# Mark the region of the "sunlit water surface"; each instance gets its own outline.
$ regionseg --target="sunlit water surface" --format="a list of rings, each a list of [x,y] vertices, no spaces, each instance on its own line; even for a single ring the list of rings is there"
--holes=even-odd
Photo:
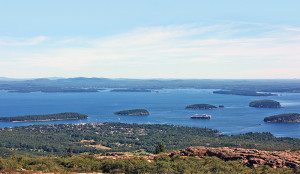
[[[34,114],[40,114],[66,112],[79,112],[89,115],[88,120],[70,121],[72,120],[65,121],[13,123],[6,123],[0,122],[0,127],[10,127],[34,124],[50,124],[73,123],[96,122],[113,122],[157,124],[172,124],[199,127],[206,127],[216,129],[227,134],[234,134],[250,132],[270,132],[277,136],[292,137],[296,137],[300,138],[300,123],[278,124],[264,123],[263,118],[274,114],[300,112],[300,94],[281,93],[277,96],[263,97],[256,97],[212,94],[213,90],[185,89],[173,89],[171,90],[161,90],[157,93],[119,92],[110,92],[107,90],[95,93],[43,93],[39,92],[33,93],[9,93],[4,91],[0,91],[0,116],[10,116]],[[273,99],[281,102],[284,108],[278,109],[260,109],[248,107],[249,102],[258,99]],[[112,113],[115,111],[135,108],[147,108],[152,114],[148,116],[117,116]],[[211,110],[185,110],[185,106],[191,104],[197,103],[206,103],[216,105],[224,105],[226,108]],[[190,116],[197,113],[204,113],[212,115],[212,120],[200,120],[190,119]]]

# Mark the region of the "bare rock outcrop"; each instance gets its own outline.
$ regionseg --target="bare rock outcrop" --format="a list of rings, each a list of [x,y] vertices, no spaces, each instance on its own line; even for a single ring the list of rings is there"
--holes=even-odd
[[[170,153],[169,156],[184,156],[205,157],[203,156],[217,157],[221,159],[226,161],[233,160],[241,160],[245,165],[256,167],[262,165],[268,165],[274,168],[280,168],[285,167],[296,168],[300,166],[300,151],[290,152],[292,151],[267,151],[252,149],[236,148],[220,147],[222,148],[199,147],[190,147],[183,150],[175,151]]]
[[[168,153],[156,154],[150,154],[138,156],[128,152],[107,152],[101,155],[96,155],[96,158],[101,159],[128,159],[137,158],[144,159],[149,161],[153,161],[156,157],[168,155],[170,157],[178,156],[183,157],[187,157],[189,156],[198,158],[209,157],[216,157],[221,159],[225,161],[240,160],[246,165],[252,167],[256,167],[264,165],[267,165],[274,168],[282,168],[287,167],[295,169],[300,167],[300,151],[267,151],[254,149],[236,148],[223,147],[215,148],[198,146],[200,147],[189,147],[183,150],[173,151]]]

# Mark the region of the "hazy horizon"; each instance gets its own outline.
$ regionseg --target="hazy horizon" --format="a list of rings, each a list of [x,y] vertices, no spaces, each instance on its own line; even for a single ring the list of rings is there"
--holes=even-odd
[[[76,77],[128,78],[133,79],[296,79],[300,79],[300,16],[298,12],[300,1],[292,0],[282,1],[254,1],[222,0],[217,2],[192,0],[184,1],[175,0],[158,1],[139,1],[135,0],[121,1],[98,1],[76,2],[68,0],[62,2],[57,0],[39,2],[32,0],[22,2],[13,0],[0,3],[0,76],[12,78]]]
[[[13,79],[18,80],[26,80],[45,79],[54,80],[59,79],[63,79],[82,78],[89,78],[106,79],[110,79],[115,80],[115,79],[134,80],[300,80],[299,78],[242,78],[244,79],[240,78],[158,78],[154,77],[150,78],[133,78],[127,77],[129,78],[123,77],[124,78],[112,77],[98,77],[90,76],[92,77],[78,76],[73,76],[69,77],[35,77],[29,78],[31,77],[26,78],[12,77],[0,77],[0,80],[4,79],[13,80]]]

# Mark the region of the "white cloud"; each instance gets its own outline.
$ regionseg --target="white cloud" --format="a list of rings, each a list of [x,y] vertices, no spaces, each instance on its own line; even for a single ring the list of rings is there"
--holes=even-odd
[[[16,38],[10,38],[0,39],[0,46],[30,46],[37,45],[49,39],[47,38],[49,37],[43,36],[35,36],[37,37],[29,38],[20,38],[14,39]]]
[[[189,25],[177,26],[165,26],[141,28],[122,34],[100,38],[87,39],[83,38],[51,39],[50,45],[59,45],[55,47],[44,47],[37,50],[29,49],[27,50],[22,48],[20,52],[12,54],[10,50],[4,50],[0,49],[0,74],[5,76],[26,77],[57,76],[93,76],[116,77],[149,78],[153,77],[172,78],[289,78],[300,77],[300,72],[298,68],[300,65],[300,28],[285,26],[272,26],[257,24],[235,23],[206,26]],[[0,45],[7,45],[24,46],[42,44],[48,37],[37,37],[29,39],[16,39],[12,41],[0,41]]]

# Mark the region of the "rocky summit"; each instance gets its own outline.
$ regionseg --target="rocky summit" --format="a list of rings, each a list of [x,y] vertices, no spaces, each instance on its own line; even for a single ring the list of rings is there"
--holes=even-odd
[[[285,167],[296,168],[300,166],[300,151],[266,151],[253,149],[235,148],[222,147],[218,148],[200,147],[190,147],[183,150],[175,151],[170,153],[169,156],[173,157],[174,156],[183,156],[206,157],[204,156],[216,157],[226,161],[235,160],[240,160],[246,165],[255,167],[263,165],[267,165],[274,168],[280,168]]]

